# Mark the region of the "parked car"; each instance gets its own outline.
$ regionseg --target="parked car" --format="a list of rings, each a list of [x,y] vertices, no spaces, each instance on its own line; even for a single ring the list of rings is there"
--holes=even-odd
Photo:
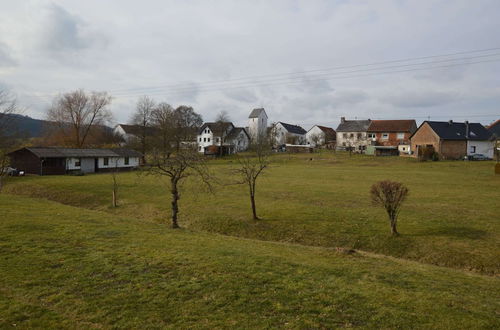
[[[24,171],[18,171],[17,169],[10,167],[6,167],[3,172],[10,176],[24,176]]]
[[[483,154],[473,154],[475,155],[466,156],[466,159],[471,160],[475,160],[479,161],[486,160],[492,160],[492,158],[490,158]]]

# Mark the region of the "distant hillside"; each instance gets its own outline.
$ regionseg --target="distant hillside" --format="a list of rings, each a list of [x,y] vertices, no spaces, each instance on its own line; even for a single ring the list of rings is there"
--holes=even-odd
[[[48,121],[36,119],[26,116],[15,114],[11,115],[13,124],[11,130],[12,135],[20,136],[29,138],[38,137],[42,136],[43,130]]]
[[[12,135],[24,138],[31,138],[42,137],[45,128],[52,122],[44,120],[36,119],[26,116],[15,114],[11,114],[12,120],[13,124],[11,130],[10,135]],[[106,130],[112,131],[112,128],[105,126]]]

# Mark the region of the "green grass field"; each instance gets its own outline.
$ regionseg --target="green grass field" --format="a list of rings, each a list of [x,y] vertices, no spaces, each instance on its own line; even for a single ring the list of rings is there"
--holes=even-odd
[[[81,203],[99,210],[68,206],[56,202],[0,193],[0,328],[278,328],[324,328],[347,327],[382,328],[499,328],[499,278],[366,253],[344,254],[331,249],[232,237],[183,229],[173,230],[150,219],[160,219],[164,206],[160,201],[165,198],[160,185],[147,180],[149,191],[136,200],[130,196],[142,187],[131,174],[121,176],[125,183],[123,206],[114,215],[98,197],[107,197],[106,176],[26,178],[21,183],[69,192],[63,201],[74,202],[77,195],[84,198]],[[271,222],[275,225],[253,225],[258,229],[244,231],[240,225],[228,226],[228,232],[258,236],[264,231],[305,218],[302,235],[311,234],[305,228],[323,227],[321,245],[326,239],[330,220],[339,222],[338,237],[354,235],[347,230],[350,222],[338,220],[334,217],[358,214],[348,202],[357,192],[346,188],[346,175],[353,172],[344,166],[335,180],[326,178],[322,190],[337,182],[336,189],[316,193],[295,205],[299,199],[292,194],[281,202],[287,216],[297,212],[296,216],[277,218],[272,202],[264,203],[265,198],[280,188],[270,186],[280,169],[276,167],[269,175],[261,198],[263,223]],[[210,211],[210,218],[193,221],[197,210],[203,210],[204,196],[199,196],[198,204],[184,214],[185,223],[196,228],[228,210],[235,212],[234,222],[247,222],[245,209],[239,210],[245,203],[236,201],[241,195],[234,189],[235,198],[219,209],[217,205],[227,193],[211,197],[204,209]],[[456,239],[472,246],[495,232],[494,228],[484,230],[489,235],[472,237],[442,235],[450,244]],[[407,218],[400,230],[411,238],[416,227],[422,232],[435,230],[426,222],[412,224]],[[324,208],[323,218],[313,221],[319,214],[310,202],[321,195],[333,204]],[[363,232],[376,228],[378,237],[385,237],[386,227],[378,224],[378,213]],[[414,199],[420,198],[417,180],[410,182]],[[303,167],[304,174],[311,175],[313,166],[320,166],[327,172],[328,164]],[[365,202],[361,202],[360,214],[369,212]],[[44,197],[63,199],[63,195],[53,193]],[[298,188],[299,184],[296,178],[290,185]],[[73,185],[84,182],[81,191]],[[150,206],[140,206],[150,197]],[[476,218],[486,222],[486,213]],[[137,219],[136,212],[142,212],[143,219]],[[403,217],[413,219],[408,210]],[[304,185],[301,193],[311,191]],[[184,208],[192,200],[186,197]],[[345,196],[336,202],[334,196]],[[92,185],[96,186],[96,197],[93,192]],[[379,167],[377,176],[383,176]],[[316,176],[313,182],[322,182]]]
[[[186,183],[181,194],[180,225],[187,229],[268,241],[289,242],[312,246],[352,248],[365,251],[485,274],[498,275],[500,270],[500,176],[494,174],[492,162],[418,162],[412,159],[390,157],[386,158],[354,155],[324,153],[309,155],[275,155],[271,166],[259,182],[257,197],[258,214],[264,219],[256,222],[251,220],[251,212],[246,187],[241,185],[226,185],[234,181],[231,169],[237,164],[234,159],[211,161],[210,168],[222,184],[217,186],[215,195],[210,194],[194,181]],[[105,212],[113,215],[130,217],[154,223],[167,223],[170,212],[170,197],[166,180],[130,173],[119,174],[120,190],[120,207],[111,209],[111,178],[107,173],[77,177],[68,176],[15,178],[6,187],[5,192],[49,199],[66,204]],[[384,211],[371,205],[368,192],[372,183],[384,179],[401,181],[409,187],[410,195],[401,212],[399,223],[400,238],[390,237],[389,226]]]

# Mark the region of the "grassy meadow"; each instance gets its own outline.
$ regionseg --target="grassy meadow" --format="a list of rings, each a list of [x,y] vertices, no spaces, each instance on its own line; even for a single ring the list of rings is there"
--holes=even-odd
[[[110,210],[97,197],[107,197],[106,176],[67,177],[63,178],[24,178],[21,183],[69,192],[63,201],[70,203],[78,193],[83,198],[81,203],[97,210],[65,205],[40,198],[0,194],[1,219],[0,228],[0,328],[259,328],[330,328],[351,327],[374,328],[426,328],[447,329],[470,328],[499,328],[499,278],[469,272],[366,253],[347,254],[322,247],[310,247],[286,243],[268,242],[193,231],[187,229],[173,230],[159,222],[164,206],[160,201],[165,198],[160,185],[152,180],[143,182],[150,189],[137,200],[130,196],[139,189],[134,177],[127,173],[121,177],[124,182],[122,208],[115,212]],[[297,212],[311,228],[321,226],[326,234],[331,215],[314,223],[314,218],[305,216],[307,210],[317,215],[310,204],[313,196],[299,204],[307,209],[300,212],[295,203],[299,198],[284,197],[280,198],[288,215]],[[217,209],[222,195],[216,195],[205,208],[212,217],[233,209],[236,214],[234,221],[247,221],[246,213],[238,208],[247,204],[234,201]],[[300,221],[297,217],[270,219],[277,212],[272,205],[278,201],[264,203],[264,197],[272,193],[271,172],[261,198],[263,223]],[[195,211],[204,209],[202,196],[198,196],[198,204],[183,213],[185,226],[202,227],[203,220],[194,221]],[[352,208],[348,201],[356,192],[344,190],[346,178],[329,181],[339,183],[337,192],[345,198],[336,202],[337,208]],[[242,235],[251,230],[236,226],[227,229]],[[379,237],[384,237],[386,227],[377,225],[377,218],[371,228],[380,228]],[[414,227],[406,221],[401,230],[409,235]],[[350,235],[346,221],[338,235]],[[95,199],[89,185],[96,185],[98,194]],[[63,199],[62,195],[47,193],[46,197]],[[265,227],[257,227],[253,235],[258,236]],[[79,182],[86,182],[80,191],[74,186]],[[149,197],[151,207],[141,206]],[[468,237],[471,242],[485,238]],[[186,196],[184,207],[192,200]],[[359,210],[366,213],[364,202]],[[234,189],[235,199],[241,195]],[[325,214],[336,208],[329,206]],[[144,219],[136,217],[139,211]],[[304,228],[303,235],[309,234]]]
[[[238,162],[232,158],[210,161],[210,170],[217,178],[214,195],[206,191],[195,180],[187,181],[181,189],[180,211],[180,225],[191,230],[216,233],[259,240],[284,242],[323,247],[343,247],[480,273],[498,275],[500,268],[500,176],[494,174],[492,162],[463,162],[459,161],[419,162],[413,159],[393,157],[349,156],[343,153],[322,153],[294,155],[282,154],[273,156],[271,165],[259,181],[257,189],[257,211],[262,220],[252,221],[247,186],[231,184],[236,181],[232,171]],[[112,215],[130,217],[154,223],[169,223],[170,199],[167,179],[133,173],[119,173],[119,208],[111,208],[111,178],[108,173],[82,176],[58,176],[14,178],[4,189],[8,193],[48,199],[70,205],[105,212]],[[401,181],[409,187],[410,194],[401,211],[398,228],[402,236],[394,238],[390,236],[389,224],[383,209],[371,206],[368,190],[373,183],[385,179]]]

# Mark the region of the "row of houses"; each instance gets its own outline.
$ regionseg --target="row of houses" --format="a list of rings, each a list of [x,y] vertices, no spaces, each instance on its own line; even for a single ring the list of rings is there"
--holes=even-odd
[[[212,122],[205,122],[186,144],[194,145],[200,153],[215,154],[222,148],[224,153],[231,154],[247,150],[251,143],[263,137],[268,138],[277,149],[308,147],[320,147],[345,150],[372,155],[396,155],[419,156],[423,153],[438,153],[443,159],[456,159],[477,154],[484,154],[489,157],[493,157],[494,141],[493,135],[500,136],[499,132],[491,131],[500,128],[498,122],[492,125],[488,129],[479,123],[426,121],[418,127],[414,119],[400,120],[348,120],[343,116],[336,129],[322,125],[315,125],[307,131],[300,126],[279,121],[268,126],[268,116],[264,108],[258,108],[252,110],[248,118],[248,125],[244,127],[237,127],[231,122],[220,123]],[[114,130],[127,141],[136,134],[137,128],[131,125],[118,125]]]

